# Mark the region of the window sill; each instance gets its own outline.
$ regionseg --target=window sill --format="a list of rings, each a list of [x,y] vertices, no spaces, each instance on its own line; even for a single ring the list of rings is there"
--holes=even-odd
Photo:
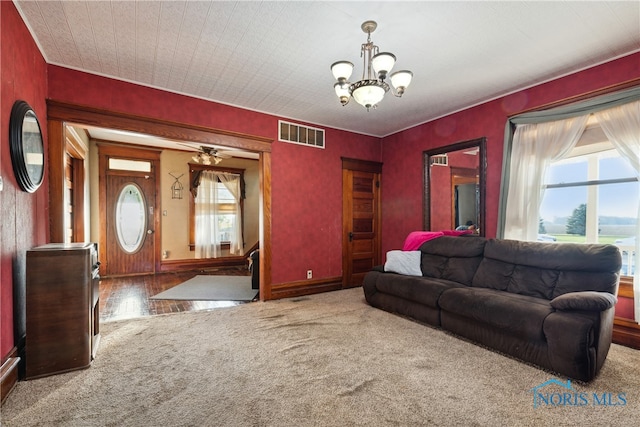
[[[230,242],[226,241],[228,242],[221,242],[221,249],[224,250],[230,250]],[[194,243],[190,243],[189,246],[190,251],[195,251],[195,245]]]

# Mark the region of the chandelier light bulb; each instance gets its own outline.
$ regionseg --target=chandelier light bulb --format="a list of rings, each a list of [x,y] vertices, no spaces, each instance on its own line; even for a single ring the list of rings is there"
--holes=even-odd
[[[347,83],[339,83],[339,82],[334,84],[334,89],[336,93],[336,94],[339,98],[341,103],[343,106],[347,104],[351,95],[349,91],[349,84]]]
[[[402,96],[402,95],[411,82],[413,75],[411,71],[406,70],[402,70],[394,73],[390,75],[391,82],[393,86],[397,92],[397,96]]]
[[[352,74],[354,66],[351,62],[345,61],[339,61],[332,64],[331,69],[335,79],[342,83],[347,82]]]
[[[371,63],[374,70],[377,74],[379,79],[384,80],[393,67],[395,63],[396,59],[395,55],[387,52],[383,52],[377,54],[372,57]]]
[[[385,91],[383,87],[376,85],[365,85],[357,88],[353,90],[352,94],[354,98],[357,102],[365,107],[369,111],[370,107],[375,107],[384,97],[386,91]]]

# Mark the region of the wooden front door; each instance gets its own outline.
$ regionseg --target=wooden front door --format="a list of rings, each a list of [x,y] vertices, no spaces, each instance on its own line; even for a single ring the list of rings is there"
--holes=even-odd
[[[154,273],[154,255],[155,251],[154,238],[155,229],[153,220],[155,207],[155,185],[149,177],[108,175],[107,180],[107,202],[106,209],[108,275],[117,275]]]
[[[101,219],[101,247],[104,248],[101,257],[101,273],[106,276],[156,273],[156,252],[159,236],[157,232],[159,220],[157,215],[156,196],[157,192],[155,171],[157,170],[158,159],[144,157],[144,153],[134,153],[136,150],[126,149],[126,157],[118,153],[107,154],[112,147],[100,147],[101,180],[104,180],[104,189],[101,195],[100,213]],[[134,154],[142,156],[135,159]]]
[[[381,164],[376,162],[343,159],[343,288],[361,286],[365,274],[381,261],[381,242],[380,237],[381,223],[380,196]]]

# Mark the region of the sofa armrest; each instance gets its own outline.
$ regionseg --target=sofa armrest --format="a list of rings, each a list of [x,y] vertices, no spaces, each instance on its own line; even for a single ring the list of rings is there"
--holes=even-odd
[[[573,292],[563,294],[551,300],[550,305],[557,310],[574,310],[597,311],[604,311],[615,306],[617,299],[615,296],[607,292],[585,291]]]

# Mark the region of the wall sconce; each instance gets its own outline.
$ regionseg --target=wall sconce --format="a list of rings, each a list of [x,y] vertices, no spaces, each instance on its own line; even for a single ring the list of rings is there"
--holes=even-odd
[[[179,179],[185,174],[181,174],[181,175],[176,177],[176,176],[171,173],[169,173],[175,180],[171,188],[172,198],[173,199],[182,199],[183,197],[183,186],[180,182]]]

